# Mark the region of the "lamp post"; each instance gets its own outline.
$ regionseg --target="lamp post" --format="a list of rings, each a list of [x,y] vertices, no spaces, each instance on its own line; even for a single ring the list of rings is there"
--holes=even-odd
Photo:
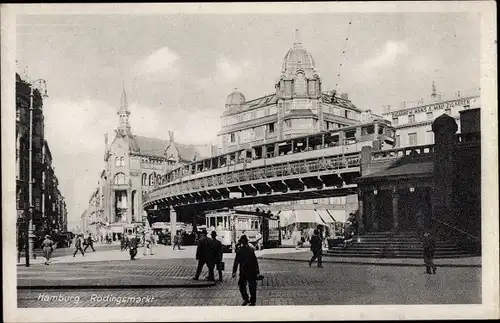
[[[30,96],[29,119],[29,179],[28,186],[29,199],[28,222],[28,249],[26,253],[26,267],[30,267],[30,259],[34,259],[35,256],[34,251],[34,240],[33,215],[34,211],[33,198],[33,118],[34,104],[33,100],[34,96],[34,91],[37,84],[44,88],[43,98],[47,98],[47,82],[42,79],[38,79],[30,84]]]

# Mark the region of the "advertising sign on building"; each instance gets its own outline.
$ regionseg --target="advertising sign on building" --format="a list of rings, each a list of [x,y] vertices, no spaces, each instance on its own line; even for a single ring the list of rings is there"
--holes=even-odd
[[[402,110],[392,113],[393,118],[405,115],[411,115],[421,113],[431,112],[437,110],[442,110],[453,107],[457,106],[461,106],[470,105],[470,99],[460,99],[452,101],[445,102],[429,105],[417,107],[410,109]]]

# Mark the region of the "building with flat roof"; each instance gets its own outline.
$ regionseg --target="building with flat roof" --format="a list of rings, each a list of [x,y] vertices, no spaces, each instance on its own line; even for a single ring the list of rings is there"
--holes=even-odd
[[[446,113],[457,121],[458,128],[458,132],[461,132],[460,123],[460,111],[471,109],[480,108],[481,103],[479,93],[479,89],[462,92],[458,91],[453,97],[445,98],[440,94],[437,93],[435,84],[433,82],[432,93],[429,100],[425,100],[422,98],[415,102],[405,102],[401,105],[397,107],[393,107],[389,106],[385,107],[385,111],[382,115],[385,119],[389,120],[396,129],[396,147],[403,147],[419,145],[426,145],[434,143],[434,136],[431,127],[432,122],[441,114]]]

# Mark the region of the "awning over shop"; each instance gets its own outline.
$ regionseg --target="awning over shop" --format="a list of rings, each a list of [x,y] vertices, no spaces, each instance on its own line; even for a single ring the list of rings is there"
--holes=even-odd
[[[349,211],[347,210],[333,210],[329,209],[331,210],[325,210],[328,215],[335,220],[333,221],[335,222],[340,222],[345,223],[347,220]]]
[[[315,210],[293,210],[292,212],[292,216],[289,222],[289,224],[298,223],[312,223],[319,224],[323,225],[326,224]]]
[[[336,220],[330,215],[326,209],[317,209],[316,211],[323,222],[327,224],[336,222]]]

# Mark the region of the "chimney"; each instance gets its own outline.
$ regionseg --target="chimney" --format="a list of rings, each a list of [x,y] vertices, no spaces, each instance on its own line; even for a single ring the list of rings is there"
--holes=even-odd
[[[461,96],[461,94],[460,89],[457,93],[457,97],[460,98]]]
[[[348,100],[348,93],[342,93],[341,96],[342,99],[347,100]]]

